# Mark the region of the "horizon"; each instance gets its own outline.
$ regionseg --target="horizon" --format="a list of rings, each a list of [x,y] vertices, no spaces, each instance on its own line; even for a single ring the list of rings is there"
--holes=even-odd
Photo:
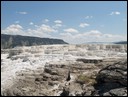
[[[44,38],[48,38],[61,39],[70,44],[81,44],[85,42],[110,42],[123,41],[127,41],[127,2],[123,1],[71,1],[20,1],[2,1],[1,4],[1,34],[20,35],[24,36],[28,36]]]
[[[118,41],[106,42],[101,41],[103,42],[97,42],[91,41],[93,42],[88,42],[80,43],[80,45],[83,44],[97,44],[110,43],[110,44],[118,42],[127,42],[127,40],[125,41]],[[44,37],[42,38],[55,39],[59,39],[64,41],[65,42],[63,39],[57,38],[52,38]],[[40,38],[42,37],[34,36],[25,36],[25,37],[32,37],[36,38]],[[24,36],[25,35],[12,35],[12,36],[23,36],[24,38]],[[68,44],[79,45],[79,44],[72,43],[68,43]],[[11,35],[12,34],[3,34],[6,35],[10,35],[11,37]],[[66,43],[67,43],[67,42],[66,41]]]

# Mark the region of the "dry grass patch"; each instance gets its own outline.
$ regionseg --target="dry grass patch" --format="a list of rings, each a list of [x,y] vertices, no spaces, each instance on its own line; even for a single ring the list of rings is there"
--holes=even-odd
[[[76,82],[82,84],[92,85],[96,84],[96,80],[94,78],[90,77],[86,76],[88,75],[81,74],[76,78]]]

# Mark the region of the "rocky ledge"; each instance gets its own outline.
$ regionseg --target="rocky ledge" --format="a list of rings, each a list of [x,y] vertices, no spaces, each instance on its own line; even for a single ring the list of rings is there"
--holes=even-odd
[[[113,64],[106,67],[99,71],[99,72],[96,78],[97,82],[97,84],[95,86],[96,90],[97,90],[99,95],[102,96],[126,96],[127,94],[127,60],[121,60],[123,61],[116,62]]]
[[[95,64],[96,63],[88,63],[78,60],[80,61],[66,61],[50,62],[46,64],[44,68],[37,68],[37,70],[28,70],[20,72],[17,72],[17,78],[14,82],[11,88],[7,88],[1,92],[2,94],[0,95],[5,96],[127,96],[127,59],[123,59],[119,60],[118,59],[105,65],[106,62],[104,60]]]

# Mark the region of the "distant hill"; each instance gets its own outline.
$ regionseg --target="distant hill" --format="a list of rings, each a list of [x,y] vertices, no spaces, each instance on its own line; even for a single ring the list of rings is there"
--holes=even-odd
[[[1,48],[12,48],[18,46],[25,46],[23,45],[27,46],[38,45],[42,45],[57,44],[69,44],[60,39],[45,38],[34,37],[28,36],[14,35],[1,34]]]
[[[121,41],[117,42],[87,42],[83,44],[127,44],[127,41]]]
[[[114,44],[111,42],[85,42],[87,43],[82,43],[85,44]]]
[[[116,44],[127,44],[127,41],[121,41],[119,42],[113,42]]]

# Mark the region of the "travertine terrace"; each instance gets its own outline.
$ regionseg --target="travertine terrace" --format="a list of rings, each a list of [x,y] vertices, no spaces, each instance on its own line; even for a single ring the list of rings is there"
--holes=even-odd
[[[58,66],[59,64],[68,66],[69,67],[60,68],[62,69],[63,74],[64,78],[67,77],[63,73],[67,74],[68,70],[70,70],[71,72],[72,73],[71,77],[71,81],[73,81],[76,79],[76,75],[78,75],[82,71],[83,74],[85,74],[89,75],[99,71],[102,67],[103,66],[101,66],[104,62],[105,64],[110,63],[114,60],[126,59],[127,57],[127,45],[108,44],[87,44],[83,45],[46,45],[34,46],[26,47],[28,46],[21,47],[17,47],[10,49],[2,49],[1,52],[1,95],[8,95],[10,94],[6,93],[12,87],[21,80],[25,79],[26,77],[26,83],[30,81],[31,79],[31,87],[28,86],[26,89],[23,85],[19,90],[28,91],[26,94],[16,94],[19,95],[59,95],[62,91],[62,89],[58,90],[56,89],[61,87],[58,86],[62,86],[66,83],[65,82],[63,78],[59,78],[61,80],[57,80],[58,82],[52,86],[47,86],[47,90],[45,85],[45,87],[39,87],[42,88],[42,89],[37,92],[29,93],[31,89],[28,88],[32,88],[36,87],[34,81],[38,81],[41,80],[37,78],[38,75],[38,78],[40,74],[43,74],[51,72],[51,74],[56,75],[56,72],[50,71],[49,68],[50,67],[46,68],[48,66]],[[80,69],[81,71],[79,72],[72,68],[79,68],[77,67],[81,66],[86,69],[86,73],[84,70]],[[83,64],[80,60],[80,59],[87,60],[89,60]],[[75,84],[78,89],[80,88],[78,84]],[[41,94],[41,90],[43,90],[46,92]],[[97,63],[95,64],[95,60],[101,60],[102,61],[97,61]],[[11,93],[10,95],[15,95],[15,93]],[[46,79],[45,79],[48,83],[50,81]],[[87,69],[88,68],[92,68],[93,66],[93,70],[91,69]],[[62,73],[58,70],[59,74],[61,74]],[[50,77],[51,76],[46,74],[46,75]],[[89,61],[93,59],[94,61]],[[100,67],[96,67],[96,64],[98,66]],[[32,82],[33,84],[34,86],[32,86]],[[73,89],[73,85],[71,89]],[[28,84],[23,83],[26,85]],[[72,71],[70,69],[74,70]],[[63,70],[67,70],[65,71],[63,71]],[[51,84],[53,84],[52,81]],[[50,69],[53,70],[55,69]],[[42,83],[44,82],[43,80]]]

